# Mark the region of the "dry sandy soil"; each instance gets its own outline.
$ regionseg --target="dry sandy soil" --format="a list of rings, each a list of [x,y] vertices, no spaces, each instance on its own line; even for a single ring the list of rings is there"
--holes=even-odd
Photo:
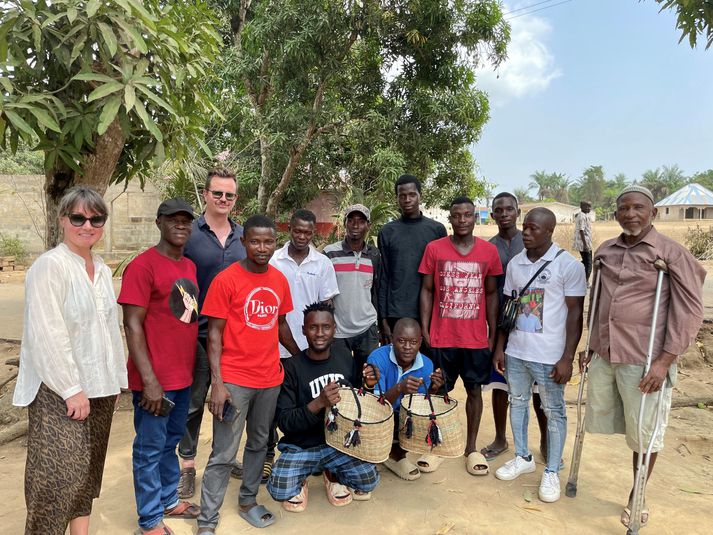
[[[573,500],[564,496],[556,504],[543,504],[537,498],[537,487],[543,466],[537,454],[538,472],[507,483],[495,479],[492,472],[510,457],[511,451],[491,463],[491,476],[476,477],[466,474],[462,458],[446,460],[439,470],[414,482],[403,482],[387,470],[381,470],[382,480],[370,502],[357,502],[337,511],[328,504],[319,478],[310,478],[310,505],[305,513],[298,515],[283,512],[262,487],[258,499],[278,515],[278,522],[268,531],[283,534],[329,531],[395,534],[581,534],[626,533],[618,519],[631,482],[630,453],[620,436],[586,435],[577,497]],[[652,516],[645,534],[710,534],[713,523],[713,397],[713,284],[707,284],[704,292],[707,320],[697,342],[683,358],[673,404],[689,405],[673,409],[666,436],[666,443],[647,491]],[[132,533],[136,526],[131,469],[131,442],[133,438],[130,404],[126,395],[119,411],[115,414],[101,498],[95,503],[91,529],[92,534]],[[0,447],[3,468],[0,489],[5,504],[0,515],[1,533],[22,534],[25,514],[22,488],[25,454],[24,437]],[[22,274],[0,274],[0,339],[16,339],[21,336]],[[18,344],[2,341],[0,349],[0,430],[25,417],[24,412],[9,406],[14,380],[4,384],[16,371],[16,366],[2,364],[18,354]],[[236,511],[238,484],[233,480],[226,495],[219,532],[258,532],[239,518]],[[565,469],[560,475],[564,486],[568,473],[576,418],[575,405],[579,377],[575,377],[566,392],[568,401],[569,433],[564,455]],[[484,446],[493,436],[490,400],[487,394],[478,447]],[[210,448],[210,417],[203,424],[197,466],[204,467]],[[659,229],[684,242],[685,224],[658,224]],[[597,243],[616,232],[616,224],[604,222],[595,225]],[[178,535],[195,532],[194,522],[177,520],[168,522]],[[559,243],[568,246],[571,229],[564,226],[558,232]],[[494,234],[494,227],[477,227],[484,237]],[[533,423],[529,441],[535,446],[539,439]],[[461,386],[454,393],[455,399],[465,399]],[[710,274],[713,264],[707,264]]]

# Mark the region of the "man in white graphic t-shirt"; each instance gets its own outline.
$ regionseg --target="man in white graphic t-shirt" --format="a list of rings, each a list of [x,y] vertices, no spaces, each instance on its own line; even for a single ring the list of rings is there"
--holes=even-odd
[[[584,266],[568,253],[561,250],[552,241],[556,220],[555,215],[546,208],[535,208],[528,213],[523,223],[523,241],[525,249],[513,258],[508,266],[504,289],[505,295],[511,295],[513,289],[519,293],[532,277],[547,263],[523,293],[515,330],[509,333],[500,332],[494,355],[494,366],[506,376],[510,391],[510,415],[516,456],[496,471],[496,478],[510,481],[525,473],[534,472],[536,468],[527,441],[527,418],[532,385],[537,382],[543,407],[548,417],[547,437],[548,449],[547,462],[539,489],[539,498],[545,502],[554,502],[560,498],[560,484],[558,474],[567,428],[564,398],[564,387],[572,374],[574,356],[582,331],[584,297],[586,293]],[[536,310],[539,315],[540,329],[519,328],[520,324],[528,327]],[[504,348],[507,341],[506,354]]]

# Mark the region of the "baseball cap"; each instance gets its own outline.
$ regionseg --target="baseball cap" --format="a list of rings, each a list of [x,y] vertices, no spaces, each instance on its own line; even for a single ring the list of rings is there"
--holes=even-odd
[[[370,209],[362,204],[354,204],[347,207],[344,211],[344,218],[346,219],[350,214],[354,212],[358,212],[362,214],[368,222],[370,219]]]
[[[159,206],[157,212],[157,218],[163,215],[171,215],[182,212],[189,214],[191,218],[195,219],[195,214],[190,204],[182,198],[173,198],[163,201]]]

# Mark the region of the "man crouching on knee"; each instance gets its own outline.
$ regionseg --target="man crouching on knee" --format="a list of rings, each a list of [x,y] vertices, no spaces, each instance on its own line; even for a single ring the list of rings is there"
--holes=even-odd
[[[331,354],[330,349],[336,329],[332,306],[324,303],[315,303],[305,308],[303,332],[308,342],[308,348],[292,358],[284,360],[285,378],[278,398],[276,416],[279,427],[284,434],[277,446],[281,454],[274,466],[267,488],[274,500],[281,501],[284,509],[291,512],[303,512],[308,503],[308,476],[323,471],[323,480],[329,502],[335,506],[347,506],[353,499],[362,500],[369,499],[370,493],[378,484],[380,478],[375,465],[344,454],[327,445],[325,437],[325,412],[340,401],[339,380],[345,380],[354,385],[360,384],[360,375],[368,388],[377,382],[377,373],[372,366],[365,365],[363,370],[355,370],[355,360],[348,356]]]

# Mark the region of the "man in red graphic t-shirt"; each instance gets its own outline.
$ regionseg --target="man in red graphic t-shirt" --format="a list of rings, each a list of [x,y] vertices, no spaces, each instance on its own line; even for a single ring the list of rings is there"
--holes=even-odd
[[[198,533],[214,533],[243,430],[247,428],[247,438],[243,458],[243,473],[239,496],[239,515],[252,525],[261,528],[275,523],[275,516],[256,500],[267,450],[268,438],[283,377],[283,368],[280,362],[278,340],[293,354],[300,353],[284,316],[293,309],[289,285],[284,275],[268,263],[276,248],[276,231],[274,223],[268,217],[257,215],[249,218],[244,224],[244,234],[241,239],[246,250],[246,258],[234,263],[215,277],[208,291],[201,313],[208,317],[208,358],[211,370],[212,387],[209,407],[213,416],[213,448],[202,479],[201,513],[198,519]]]
[[[453,229],[453,235],[430,242],[426,247],[419,269],[423,276],[420,297],[420,313],[424,342],[431,347],[434,366],[442,369],[445,375],[447,392],[452,390],[458,377],[462,378],[467,393],[466,410],[467,422],[466,469],[472,475],[486,475],[489,469],[486,459],[475,447],[483,408],[481,388],[490,381],[492,355],[495,339],[498,307],[497,276],[503,272],[496,246],[488,242],[474,237],[475,209],[473,202],[468,197],[458,197],[451,202],[449,220]]]
[[[177,198],[165,201],[158,207],[156,223],[161,235],[158,245],[137,256],[125,269],[118,301],[123,307],[123,321],[130,358],[128,363],[129,387],[133,392],[135,438],[132,453],[133,475],[140,532],[164,532],[164,517],[193,518],[198,517],[198,506],[178,499],[179,467],[175,449],[185,430],[190,397],[198,330],[198,293],[195,264],[183,255],[183,248],[191,233],[193,210],[185,200]]]

